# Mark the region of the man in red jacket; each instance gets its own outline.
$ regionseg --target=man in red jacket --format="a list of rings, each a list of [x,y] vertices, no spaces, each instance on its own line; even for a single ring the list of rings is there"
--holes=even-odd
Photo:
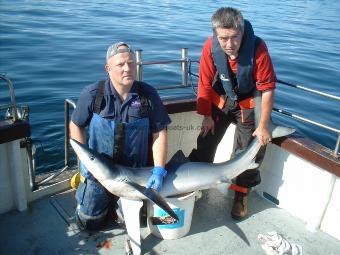
[[[217,146],[231,122],[236,123],[236,130],[234,140],[233,157],[237,152],[246,148],[255,136],[263,146],[272,140],[268,129],[268,125],[273,105],[276,77],[268,50],[264,41],[255,35],[249,21],[245,20],[239,10],[228,7],[224,7],[217,10],[212,16],[213,36],[207,39],[203,47],[200,61],[197,106],[197,112],[204,116],[202,124],[202,130],[197,140],[197,148],[192,151],[189,157],[191,161],[213,162]],[[236,191],[231,215],[235,219],[243,219],[247,214],[247,195]],[[236,178],[237,185],[249,188],[257,185],[261,182],[259,171],[255,169],[249,169]],[[253,94],[256,89],[262,93],[262,111],[258,127],[254,126],[254,107]],[[263,158],[264,150],[257,159],[257,163]]]

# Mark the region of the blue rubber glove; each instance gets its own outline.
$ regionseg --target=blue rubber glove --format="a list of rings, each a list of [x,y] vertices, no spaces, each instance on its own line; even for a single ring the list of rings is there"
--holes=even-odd
[[[146,188],[152,188],[158,191],[160,191],[162,187],[163,182],[163,178],[166,176],[167,172],[165,168],[160,166],[155,166],[152,170],[152,174],[149,178],[147,183]]]

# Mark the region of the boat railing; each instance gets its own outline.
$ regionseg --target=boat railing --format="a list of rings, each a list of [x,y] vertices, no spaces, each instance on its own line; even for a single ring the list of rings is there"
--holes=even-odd
[[[181,48],[181,58],[177,59],[162,61],[142,61],[142,50],[136,50],[137,72],[137,80],[142,81],[143,79],[143,66],[149,65],[164,64],[173,64],[180,63],[181,65],[182,85],[167,86],[163,86],[156,89],[161,90],[169,89],[184,88],[194,86],[193,83],[189,84],[189,77],[193,76],[198,78],[198,75],[191,71],[191,63],[200,63],[196,60],[191,60],[188,55],[188,48]],[[273,111],[274,111],[282,115],[304,122],[311,124],[335,133],[337,134],[337,139],[333,153],[336,158],[339,152],[340,142],[340,129],[332,127],[298,115],[292,113],[286,110],[273,107]],[[323,96],[335,100],[340,101],[340,97],[309,88],[305,86],[297,84],[293,84],[282,80],[277,80],[278,83],[287,86],[307,92],[312,93],[319,96]]]
[[[192,77],[197,77],[199,76],[191,71],[191,66],[193,62],[197,64],[200,62],[196,60],[191,60],[188,56],[188,48],[181,48],[181,57],[178,59],[158,61],[142,61],[142,50],[136,50],[137,71],[137,75],[136,79],[139,81],[143,81],[143,66],[165,64],[163,65],[174,64],[181,64],[181,71],[182,81],[180,85],[165,86],[157,87],[158,90],[175,89],[180,88],[184,88],[195,87],[192,81]],[[49,180],[57,176],[61,173],[69,168],[70,160],[69,143],[70,133],[69,135],[70,108],[75,109],[76,105],[75,102],[66,98],[64,106],[64,122],[65,126],[64,149],[64,168],[47,178],[39,183],[40,184]],[[334,156],[337,157],[338,155],[340,140],[340,130],[297,115],[289,112],[283,109],[273,108],[273,112],[274,111],[280,114],[308,123],[336,133],[338,135],[336,145],[334,151]],[[281,80],[276,81],[281,84],[312,93],[332,99],[340,101],[339,97],[315,90],[310,89],[304,86],[292,84]],[[196,87],[197,90],[197,84]]]
[[[69,141],[70,137],[69,130],[70,112],[70,107],[71,105],[74,110],[76,108],[76,104],[73,100],[67,99],[66,99],[64,103],[64,126],[65,130],[64,143],[64,159],[65,157],[64,163],[65,167],[70,165],[69,164],[70,159],[69,152]]]
[[[181,51],[181,57],[182,58],[173,60],[155,61],[143,61],[142,58],[142,50],[140,49],[136,50],[137,73],[137,75],[136,79],[141,82],[143,79],[143,66],[149,65],[164,64],[170,64],[181,63],[182,83],[181,85],[177,85],[158,88],[156,89],[170,89],[188,87],[190,86],[188,81],[189,79],[189,74],[190,60],[188,57],[188,49],[186,48],[182,48]]]
[[[65,99],[64,104],[64,166],[62,169],[55,172],[51,174],[47,177],[41,180],[37,183],[35,183],[34,179],[30,181],[36,184],[33,186],[36,186],[41,185],[50,181],[58,176],[70,168],[70,164],[69,141],[70,137],[69,130],[70,112],[70,108],[71,106],[74,110],[76,108],[76,104],[73,100],[67,99]]]
[[[10,104],[6,104],[0,105],[0,110],[6,110],[5,120],[11,120],[12,124],[16,124],[19,120],[24,121],[28,121],[29,117],[29,110],[28,106],[24,106],[19,110],[18,105],[17,107],[13,83],[6,74],[0,74],[0,79],[5,81],[8,85],[10,100]],[[25,137],[21,140],[20,145],[21,148],[26,148],[27,153],[28,157],[28,171],[30,182],[30,187],[33,191],[35,184],[35,175],[33,155],[33,148],[32,139],[29,137]]]
[[[340,141],[340,129],[334,128],[329,126],[309,119],[292,113],[283,109],[281,109],[273,107],[273,110],[281,114],[295,119],[301,121],[311,124],[335,133],[337,134],[337,141],[333,152],[335,157],[337,157],[339,151]],[[281,84],[314,94],[320,96],[335,100],[340,101],[340,97],[326,93],[316,90],[308,88],[304,86],[298,84],[294,84],[284,81],[278,79],[277,82]]]
[[[13,85],[10,79],[4,74],[0,74],[0,79],[4,80],[7,84],[8,85],[11,102],[10,104],[0,105],[0,110],[5,109],[10,109],[11,111],[11,117],[13,118],[13,122],[15,122],[18,120],[18,116],[16,100],[15,96],[14,89]]]

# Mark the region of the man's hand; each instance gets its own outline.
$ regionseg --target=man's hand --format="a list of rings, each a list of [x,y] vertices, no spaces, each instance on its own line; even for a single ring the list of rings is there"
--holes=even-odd
[[[268,128],[264,128],[259,126],[253,133],[252,135],[255,137],[256,136],[259,141],[261,145],[265,145],[271,142],[271,136],[269,131]]]
[[[203,138],[207,135],[210,130],[213,135],[214,133],[214,125],[215,125],[214,121],[211,116],[204,116],[204,118],[202,122],[201,130],[200,134],[201,134]]]
[[[152,188],[158,191],[160,191],[162,187],[163,182],[163,178],[166,176],[167,172],[165,168],[160,166],[155,166],[152,170],[152,174],[149,178],[147,183],[146,188]]]

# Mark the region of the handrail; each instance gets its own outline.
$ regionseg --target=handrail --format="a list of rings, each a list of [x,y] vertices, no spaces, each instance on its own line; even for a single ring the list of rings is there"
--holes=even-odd
[[[276,82],[284,85],[288,86],[305,91],[318,95],[322,96],[339,101],[340,101],[340,97],[327,93],[323,92],[313,89],[311,89],[305,86],[299,84],[295,84],[285,81],[278,79],[277,78]],[[192,75],[198,78],[199,76],[196,74],[189,71],[189,75]],[[195,60],[188,60],[192,63],[199,63],[199,61]]]
[[[64,106],[64,126],[65,130],[64,147],[64,167],[60,170],[59,171],[52,174],[35,184],[39,185],[43,184],[49,181],[58,176],[69,168],[69,136],[69,130],[68,126],[69,122],[69,107],[72,106],[74,110],[76,107],[76,105],[74,101],[69,99],[65,99]]]
[[[273,108],[274,111],[286,116],[317,126],[336,133],[338,134],[337,140],[334,151],[334,156],[337,157],[339,151],[340,143],[340,129],[334,128],[306,118],[300,116],[292,113],[283,109]],[[335,100],[340,101],[340,97],[327,93],[312,89],[306,87],[302,85],[290,83],[282,80],[277,79],[277,82],[284,85],[288,86],[305,91],[321,96],[322,96]],[[189,75],[195,76],[196,77],[200,77],[196,74],[192,73],[190,69],[189,70]],[[199,63],[199,61],[195,60],[191,60],[191,62]]]
[[[187,69],[182,68],[182,80],[184,80],[184,77],[192,76],[199,77],[197,74],[191,72],[191,63],[196,63],[200,64],[198,60],[192,60],[188,58],[188,53],[187,49],[182,49],[182,59],[178,60],[155,61],[143,62],[141,60],[141,50],[136,54],[140,56],[137,59],[137,64],[141,70],[143,65],[161,64],[176,63],[182,62],[182,66],[186,62]],[[320,127],[333,132],[337,133],[338,136],[334,151],[334,156],[337,156],[339,150],[340,144],[340,130],[320,123],[297,115],[289,112],[283,109],[273,108],[274,111],[286,116]],[[323,92],[305,87],[304,85],[294,84],[278,79],[277,82],[284,85],[288,86],[305,91],[321,96],[340,101],[340,97]],[[182,82],[182,86],[168,86],[163,88],[156,88],[159,90],[188,87],[190,86],[187,82]],[[187,75],[183,74],[186,71]],[[140,77],[142,81],[142,76],[140,76]]]
[[[69,123],[70,119],[69,116],[70,106],[72,106],[74,110],[76,107],[76,105],[74,101],[69,99],[65,99],[64,106],[64,122],[65,128],[64,147],[64,163],[65,167],[69,165],[69,141],[70,137],[69,132]]]
[[[337,157],[339,151],[340,143],[340,129],[334,128],[306,118],[300,116],[292,113],[283,109],[273,108],[273,110],[281,114],[301,121],[320,127],[329,131],[335,132],[338,135],[334,150],[334,156]],[[288,86],[305,91],[309,92],[313,94],[326,97],[335,100],[340,101],[340,97],[323,92],[316,90],[307,88],[307,87],[298,84],[294,84],[284,81],[278,79],[277,82],[284,85]]]
[[[273,110],[277,112],[287,116],[290,117],[306,122],[314,125],[328,130],[329,131],[331,131],[340,134],[340,129],[333,128],[315,121],[311,120],[307,118],[302,117],[298,115],[297,115],[285,110],[273,107]]]
[[[6,81],[9,88],[9,91],[11,99],[11,105],[10,105],[12,110],[13,122],[16,122],[18,119],[17,107],[16,102],[15,96],[14,89],[13,85],[10,79],[4,74],[0,74],[0,79],[4,80]]]
[[[335,156],[337,156],[339,150],[340,144],[340,135],[339,133],[338,137],[334,152]]]
[[[188,54],[188,48],[181,48],[181,58],[177,59],[158,61],[142,61],[142,50],[136,50],[137,74],[136,80],[143,81],[143,66],[147,65],[168,64],[181,64],[182,78],[182,85],[163,86],[156,89],[160,90],[182,88],[194,87],[193,84],[189,84],[188,80],[190,76],[200,77],[196,74],[191,72],[191,63],[199,63],[199,61],[189,59]],[[64,148],[64,168],[37,183],[32,179],[34,187],[38,184],[40,185],[56,177],[69,168],[69,162],[70,158],[69,153],[69,144],[70,134],[69,130],[70,114],[70,107],[76,108],[76,105],[74,101],[69,99],[65,99],[64,106],[64,123],[65,127]],[[273,111],[298,120],[329,130],[338,134],[337,140],[333,156],[338,157],[338,153],[340,145],[340,130],[294,114],[282,109],[273,108]],[[11,104],[1,105],[0,110],[5,106],[12,109],[13,122],[17,121],[19,117],[18,115],[16,102],[13,85],[9,78],[4,74],[0,74],[0,79],[5,80],[8,84],[11,100]],[[340,97],[329,94],[308,88],[302,85],[289,83],[281,80],[277,80],[278,83],[295,88],[339,101]]]
[[[273,111],[274,111],[281,114],[298,120],[311,124],[336,133],[338,134],[338,136],[334,151],[334,155],[336,158],[339,150],[340,138],[340,130],[320,123],[300,116],[292,113],[288,111],[281,109],[273,107]]]
[[[59,171],[52,174],[35,184],[39,185],[43,184],[49,181],[58,176],[69,168],[69,136],[70,138],[69,131],[69,107],[72,106],[74,110],[76,107],[76,105],[74,101],[69,99],[65,99],[64,104],[64,126],[65,130],[64,145],[64,167],[60,170]]]
[[[12,103],[8,104],[6,104],[0,105],[0,110],[11,108],[12,108],[13,104],[12,106]]]
[[[277,82],[291,87],[296,88],[301,90],[306,91],[319,95],[333,99],[340,101],[340,97],[323,92],[316,90],[308,88],[304,86],[298,84],[294,84],[284,81],[278,79]]]
[[[179,59],[175,59],[173,60],[168,60],[152,61],[139,61],[135,64],[140,65],[144,65],[142,66],[149,65],[155,65],[160,64],[158,65],[168,64],[177,63],[181,63],[186,60]],[[140,51],[142,50],[138,50],[135,52]]]
[[[137,81],[142,81],[143,79],[143,66],[147,65],[164,64],[181,63],[182,75],[182,86],[187,88],[188,84],[189,66],[190,59],[189,61],[188,54],[188,49],[186,48],[182,48],[181,51],[181,59],[172,60],[156,61],[142,61],[142,50],[140,49],[136,50],[136,55],[137,73],[136,77]]]
[[[182,48],[181,52],[182,60],[181,58],[182,62],[181,66],[182,68],[182,84],[183,86],[187,86],[188,84],[188,73],[189,69],[188,62],[189,61],[188,56],[188,49],[186,48]]]
[[[193,87],[193,84],[189,84],[188,81],[189,75],[192,76],[198,77],[198,75],[191,72],[191,63],[200,63],[196,60],[190,60],[188,57],[188,49],[184,47],[181,51],[181,59],[166,60],[160,61],[142,61],[142,50],[136,50],[136,55],[137,71],[136,80],[141,81],[143,80],[143,66],[147,65],[168,64],[181,63],[182,79],[182,85],[177,85],[157,87],[157,90],[173,89],[180,88],[184,88]],[[75,102],[69,99],[65,99],[64,108],[64,123],[65,127],[64,150],[64,161],[65,165],[63,169],[57,173],[54,174],[39,183],[40,184],[49,180],[55,177],[64,171],[69,168],[69,142],[70,136],[69,132],[70,110],[70,106],[72,106],[74,110],[76,107]],[[338,137],[334,152],[334,156],[337,157],[338,152],[340,145],[340,130],[297,115],[289,112],[283,109],[273,108],[273,111],[295,119],[309,123],[328,130],[337,133]],[[301,85],[289,83],[281,80],[277,80],[278,83],[313,93],[318,95],[325,96],[332,99],[340,100],[340,98],[332,95],[305,87]]]

